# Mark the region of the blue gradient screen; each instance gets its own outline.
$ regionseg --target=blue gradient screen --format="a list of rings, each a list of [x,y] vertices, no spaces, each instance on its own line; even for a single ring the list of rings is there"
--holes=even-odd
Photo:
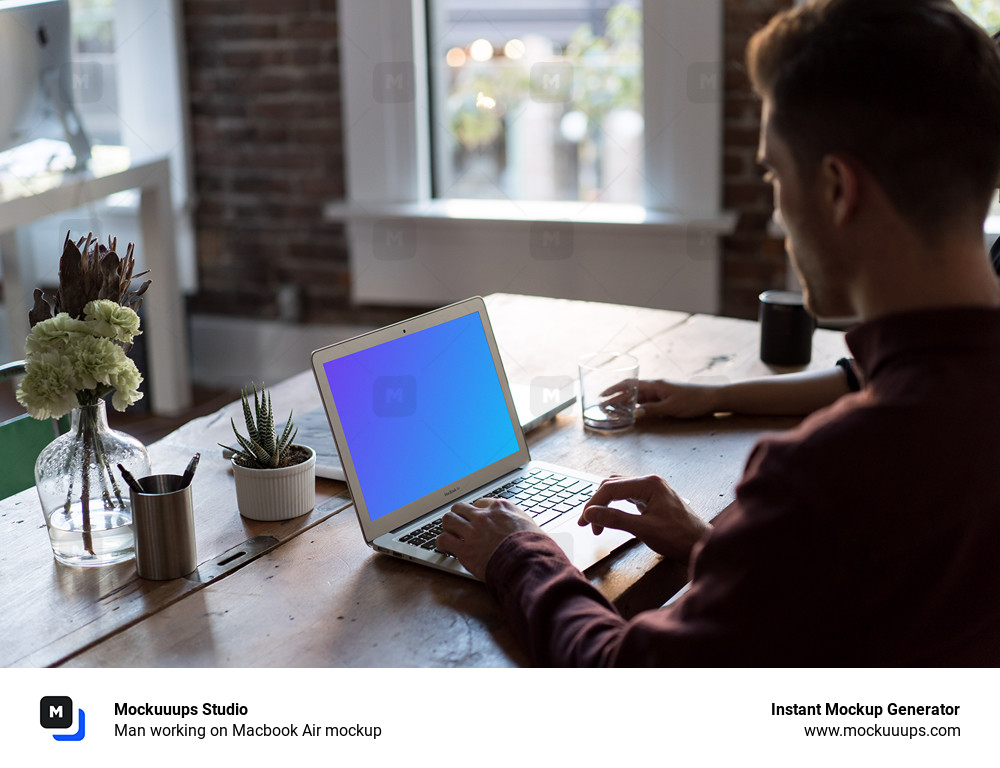
[[[328,362],[323,366],[370,517],[373,521],[518,451],[518,443],[480,317],[476,312]]]

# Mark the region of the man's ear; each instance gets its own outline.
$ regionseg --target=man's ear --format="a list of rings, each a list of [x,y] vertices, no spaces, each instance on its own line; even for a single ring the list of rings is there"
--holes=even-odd
[[[860,180],[858,170],[848,158],[836,155],[827,155],[821,160],[818,180],[821,185],[821,195],[831,214],[834,223],[841,225],[848,221],[855,212],[859,203],[860,191]]]

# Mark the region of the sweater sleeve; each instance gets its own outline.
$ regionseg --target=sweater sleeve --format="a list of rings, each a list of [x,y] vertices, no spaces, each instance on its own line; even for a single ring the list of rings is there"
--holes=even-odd
[[[515,634],[528,650],[535,664],[552,666],[719,666],[719,639],[727,630],[710,618],[693,616],[683,607],[694,591],[698,602],[721,587],[711,579],[693,587],[684,597],[667,608],[644,612],[630,621],[625,620],[579,570],[572,565],[557,544],[544,534],[533,532],[518,532],[504,540],[491,558],[486,573],[486,585],[501,604]]]
[[[508,536],[495,551],[487,567],[486,584],[502,606],[515,634],[529,651],[535,664],[558,666],[679,666],[780,665],[808,660],[820,627],[814,625],[815,612],[804,611],[836,570],[828,566],[836,548],[812,534],[812,513],[787,475],[761,470],[761,464],[788,464],[791,460],[790,452],[772,449],[755,451],[734,504],[693,552],[692,584],[685,594],[665,608],[643,612],[629,621],[621,616],[546,534],[526,531]]]
[[[612,663],[619,640],[626,623],[610,604],[569,561],[553,539],[541,533],[524,531],[508,536],[495,551],[487,566],[486,585],[501,604],[516,635],[538,664],[561,666],[604,666]]]

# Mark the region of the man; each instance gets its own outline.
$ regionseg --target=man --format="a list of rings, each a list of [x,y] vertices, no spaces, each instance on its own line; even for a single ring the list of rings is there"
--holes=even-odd
[[[803,284],[807,306],[817,316],[858,316],[862,323],[847,336],[866,385],[784,434],[764,439],[753,449],[732,505],[708,528],[661,478],[614,478],[604,482],[584,511],[580,524],[630,530],[656,551],[691,564],[691,587],[669,606],[624,621],[531,521],[503,499],[456,505],[444,520],[438,547],[453,553],[494,592],[537,664],[723,666],[975,666],[1000,664],[1000,486],[994,474],[1000,466],[1000,292],[983,244],[982,226],[1000,169],[1000,61],[990,38],[944,0],[819,0],[777,15],[748,45],[749,74],[763,102],[760,161],[767,170],[792,263]],[[640,513],[630,515],[607,506],[618,498],[634,501]]]

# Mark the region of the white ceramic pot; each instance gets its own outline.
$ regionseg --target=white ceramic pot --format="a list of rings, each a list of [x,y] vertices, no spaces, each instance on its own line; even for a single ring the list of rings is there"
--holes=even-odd
[[[233,468],[236,484],[237,503],[240,514],[250,519],[266,521],[276,521],[294,518],[310,512],[315,507],[315,450],[304,445],[311,454],[305,462],[287,467],[271,469],[246,468],[233,463]]]

